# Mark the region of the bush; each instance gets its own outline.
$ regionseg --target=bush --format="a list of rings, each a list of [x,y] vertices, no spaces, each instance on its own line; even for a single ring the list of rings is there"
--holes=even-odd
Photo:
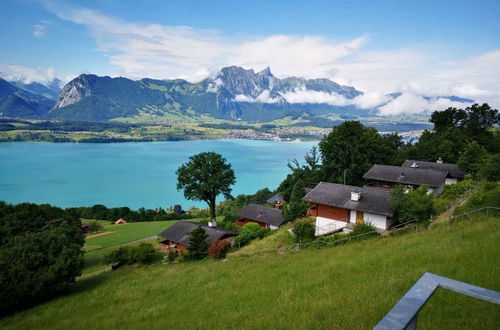
[[[433,201],[433,194],[427,194],[428,187],[425,185],[421,185],[418,189],[405,192],[403,187],[399,187],[392,192],[392,199],[391,203],[394,210],[395,210],[396,216],[400,223],[415,219],[419,219],[421,221],[428,221],[434,212]]]
[[[216,259],[221,258],[225,258],[225,257],[231,246],[231,245],[228,241],[220,240],[214,240],[208,248],[208,254],[211,258]]]
[[[136,246],[124,246],[112,251],[105,256],[105,262],[119,265],[128,264],[132,264],[140,262],[146,264],[152,262],[157,254],[156,250],[154,248],[151,244],[147,243],[141,243]]]
[[[293,231],[295,235],[295,238],[296,242],[301,243],[305,243],[311,241],[315,239],[315,230],[314,226],[310,223],[304,222],[299,222],[294,225]]]
[[[306,203],[302,201],[298,202],[292,202],[285,205],[283,212],[283,216],[286,221],[293,221],[298,218],[304,216],[307,212],[308,207],[307,203]]]
[[[366,233],[373,232],[375,231],[375,227],[369,223],[365,222],[366,223],[362,223],[358,224],[355,226],[350,234],[350,236],[354,236],[361,235]]]
[[[249,243],[253,240],[257,238],[261,238],[265,237],[269,230],[264,228],[262,228],[256,223],[250,222],[246,224],[245,224],[241,230],[240,235],[236,237],[235,242],[237,244],[241,247]]]
[[[173,263],[178,256],[178,253],[176,251],[172,250],[170,250],[167,254],[166,258],[168,263]]]
[[[90,233],[101,232],[103,229],[103,227],[99,221],[93,221],[88,224],[88,230]]]

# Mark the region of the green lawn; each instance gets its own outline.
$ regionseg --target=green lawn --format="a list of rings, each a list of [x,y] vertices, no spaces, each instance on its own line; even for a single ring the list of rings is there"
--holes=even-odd
[[[0,320],[0,328],[5,329],[168,329],[172,328],[253,329],[370,329],[379,321],[417,280],[425,271],[499,291],[500,287],[500,246],[497,241],[500,236],[500,218],[476,218],[449,225],[438,226],[429,230],[399,236],[369,240],[336,247],[303,250],[282,255],[268,254],[246,257],[234,257],[224,262],[207,261],[173,265],[156,264],[151,266],[128,267],[83,278],[75,284],[73,293]],[[419,329],[500,329],[500,307],[439,289],[422,312],[419,322]]]

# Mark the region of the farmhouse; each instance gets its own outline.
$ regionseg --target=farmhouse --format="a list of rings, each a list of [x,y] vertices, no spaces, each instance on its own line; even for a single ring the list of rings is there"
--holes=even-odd
[[[371,187],[389,190],[398,185],[403,185],[412,189],[417,188],[422,185],[426,185],[429,186],[429,191],[434,193],[437,197],[441,193],[444,187],[448,172],[439,170],[414,167],[393,166],[376,164],[371,167],[363,176],[364,179],[371,181]]]
[[[116,224],[126,224],[127,222],[125,219],[121,218],[117,220],[113,223]]]
[[[440,159],[436,162],[431,162],[411,160],[407,160],[403,163],[402,167],[406,167],[415,168],[436,170],[449,172],[448,173],[445,180],[445,184],[454,184],[459,181],[464,179],[465,175],[464,171],[458,168],[457,164],[443,163]]]
[[[322,235],[341,230],[350,224],[369,223],[375,227],[383,230],[387,229],[391,226],[394,212],[390,205],[391,196],[390,192],[368,187],[359,187],[325,182],[321,182],[302,199],[309,203],[308,216],[316,217],[316,236]]]
[[[169,251],[173,250],[179,252],[186,252],[189,245],[189,236],[191,232],[200,226],[200,224],[196,222],[182,221],[178,221],[158,235],[163,240],[159,242],[159,248],[165,251]],[[214,240],[227,240],[232,242],[232,238],[238,235],[238,233],[219,228],[202,225],[201,226],[207,234],[210,242]]]
[[[244,208],[240,210],[236,215],[242,218],[234,223],[238,226],[243,226],[247,223],[252,222],[259,224],[260,227],[274,230],[278,228],[284,221],[284,219],[281,210],[279,209],[256,204],[249,204]]]

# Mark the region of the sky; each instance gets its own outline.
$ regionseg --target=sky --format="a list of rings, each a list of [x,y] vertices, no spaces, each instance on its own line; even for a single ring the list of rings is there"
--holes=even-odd
[[[62,1],[56,0],[1,0],[0,6],[0,72],[5,78],[45,82],[57,77],[66,82],[83,73],[128,77],[136,80],[145,77],[162,79],[181,78],[195,82],[214,75],[224,66],[235,65],[248,69],[261,70],[268,66],[276,77],[301,76],[307,78],[328,78],[338,83],[352,86],[366,93],[361,103],[368,105],[385,103],[385,93],[401,92],[402,96],[378,110],[383,114],[415,113],[454,104],[438,97],[456,95],[500,108],[500,1],[426,1],[320,1],[259,1],[216,0],[204,1],[145,0],[141,1],[111,0]],[[309,93],[308,98],[326,97]]]

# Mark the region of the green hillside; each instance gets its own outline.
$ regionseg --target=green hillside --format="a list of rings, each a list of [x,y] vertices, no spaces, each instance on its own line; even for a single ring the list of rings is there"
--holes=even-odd
[[[120,328],[135,329],[164,328],[323,329],[370,329],[380,320],[425,271],[499,291],[498,275],[500,270],[498,237],[500,233],[499,218],[476,217],[451,225],[437,226],[430,230],[393,237],[365,241],[338,247],[305,250],[282,255],[270,254],[247,257],[233,257],[224,262],[205,262],[170,265],[162,264],[125,268],[113,272],[109,271],[77,281],[73,293],[0,320],[0,329],[101,329]],[[445,291],[439,291],[422,311],[419,320],[419,329],[494,329],[500,326],[500,307]]]

